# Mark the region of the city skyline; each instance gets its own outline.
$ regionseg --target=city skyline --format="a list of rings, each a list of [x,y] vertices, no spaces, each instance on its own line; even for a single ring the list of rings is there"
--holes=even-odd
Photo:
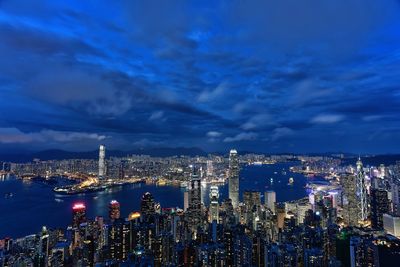
[[[26,163],[0,162],[0,192],[5,192],[5,201],[0,201],[0,210],[8,215],[0,222],[0,266],[28,265],[41,266],[124,266],[248,266],[269,267],[281,265],[292,266],[385,266],[399,259],[400,243],[400,215],[399,208],[400,161],[364,165],[360,157],[356,159],[342,155],[286,155],[240,154],[232,148],[227,155],[153,157],[145,155],[134,155],[107,158],[106,145],[99,145],[97,159],[34,160]],[[21,213],[38,207],[32,216],[33,221],[21,220]]]
[[[104,266],[189,267],[196,266],[219,267],[300,267],[391,266],[400,260],[400,0],[122,0],[111,1],[53,0],[0,0],[0,267],[32,266],[37,267]]]
[[[39,151],[49,149],[62,149],[70,151],[88,151],[102,143],[114,150],[129,150],[152,147],[198,147],[208,152],[225,151],[233,147],[239,150],[269,153],[289,152],[302,153],[312,152],[395,153],[399,151],[400,109],[399,80],[400,8],[397,0],[340,1],[304,4],[292,0],[285,4],[268,1],[249,1],[246,5],[239,1],[210,3],[185,1],[172,1],[167,4],[155,1],[96,2],[96,6],[80,1],[35,1],[35,5],[27,1],[0,1],[0,72],[0,131],[0,151]]]

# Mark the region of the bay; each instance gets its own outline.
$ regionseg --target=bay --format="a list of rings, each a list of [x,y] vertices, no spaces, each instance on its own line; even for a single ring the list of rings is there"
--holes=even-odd
[[[72,219],[71,207],[78,201],[85,203],[87,208],[87,218],[98,216],[108,217],[108,203],[114,199],[120,203],[122,216],[127,217],[130,212],[139,210],[141,197],[146,192],[150,192],[163,208],[170,207],[183,207],[183,196],[185,188],[141,184],[120,186],[107,191],[78,195],[58,195],[53,192],[51,186],[35,182],[24,182],[11,177],[0,181],[0,239],[6,237],[16,238],[39,232],[43,225],[52,228],[64,228],[69,225]],[[265,190],[275,190],[278,202],[295,200],[308,195],[305,188],[308,178],[301,174],[290,172],[289,168],[296,163],[276,163],[278,164],[256,166],[252,165],[242,167],[240,174],[240,199],[246,189],[260,191],[263,197]],[[220,195],[220,201],[228,197],[228,184],[219,185]],[[209,185],[202,187],[202,195],[204,202],[208,205]],[[288,181],[291,176],[295,179],[293,185],[288,185]],[[10,192],[14,194],[10,199],[3,196]]]

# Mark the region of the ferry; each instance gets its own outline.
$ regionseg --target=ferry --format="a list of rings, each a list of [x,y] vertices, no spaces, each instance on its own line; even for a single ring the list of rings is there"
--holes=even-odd
[[[9,192],[7,193],[3,196],[7,199],[8,198],[12,198],[14,196],[12,192]]]

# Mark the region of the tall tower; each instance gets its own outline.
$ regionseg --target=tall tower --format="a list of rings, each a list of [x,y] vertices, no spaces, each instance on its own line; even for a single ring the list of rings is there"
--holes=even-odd
[[[209,177],[213,176],[213,164],[212,160],[207,160],[207,176]]]
[[[104,145],[100,145],[99,150],[99,165],[98,176],[99,180],[101,180],[105,178],[105,147]]]
[[[210,189],[210,222],[216,221],[218,224],[219,220],[219,202],[218,204],[219,196],[219,190],[217,186],[211,186]]]
[[[238,206],[239,202],[239,163],[238,154],[236,150],[232,149],[231,151],[230,149],[229,162],[229,197],[232,201],[232,204],[235,210]]]
[[[271,190],[270,190],[265,192],[265,206],[269,209],[274,213],[275,213],[276,194],[276,192]]]
[[[188,214],[191,225],[194,230],[200,225],[202,216],[201,211],[202,208],[201,203],[201,180],[197,169],[193,167],[191,177],[189,182],[188,193],[189,200],[188,205]]]
[[[359,220],[363,221],[367,219],[368,215],[368,210],[367,193],[365,185],[365,175],[363,169],[363,165],[360,158],[359,158],[356,164],[357,165],[356,182],[356,189],[357,203],[359,207]]]

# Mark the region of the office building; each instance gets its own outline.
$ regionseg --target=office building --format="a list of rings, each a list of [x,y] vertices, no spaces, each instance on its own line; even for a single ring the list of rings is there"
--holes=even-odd
[[[265,207],[269,209],[274,213],[275,213],[276,194],[276,192],[271,190],[270,191],[266,191],[264,196],[265,200]]]
[[[120,205],[118,201],[114,200],[112,200],[109,204],[109,217],[111,221],[113,221],[120,218]]]
[[[387,233],[397,237],[398,238],[400,238],[400,217],[394,215],[388,214],[383,214],[383,223],[384,229]]]
[[[106,171],[105,154],[105,147],[104,145],[100,145],[99,150],[99,157],[98,168],[99,166],[98,172],[98,176],[99,180],[105,179]]]
[[[219,190],[217,186],[211,186],[210,189],[210,222],[216,221],[218,224],[219,220]]]
[[[82,203],[75,203],[73,206],[72,210],[73,212],[73,216],[72,223],[73,227],[77,227],[82,223],[86,221],[86,206]]]
[[[389,207],[388,194],[386,190],[372,188],[370,194],[371,220],[371,224],[372,228],[380,230],[381,229],[383,229],[383,214],[389,212]]]
[[[235,210],[238,206],[239,202],[239,171],[240,171],[238,154],[236,150],[232,149],[231,151],[230,149],[229,160],[229,197],[232,201],[232,204]]]

